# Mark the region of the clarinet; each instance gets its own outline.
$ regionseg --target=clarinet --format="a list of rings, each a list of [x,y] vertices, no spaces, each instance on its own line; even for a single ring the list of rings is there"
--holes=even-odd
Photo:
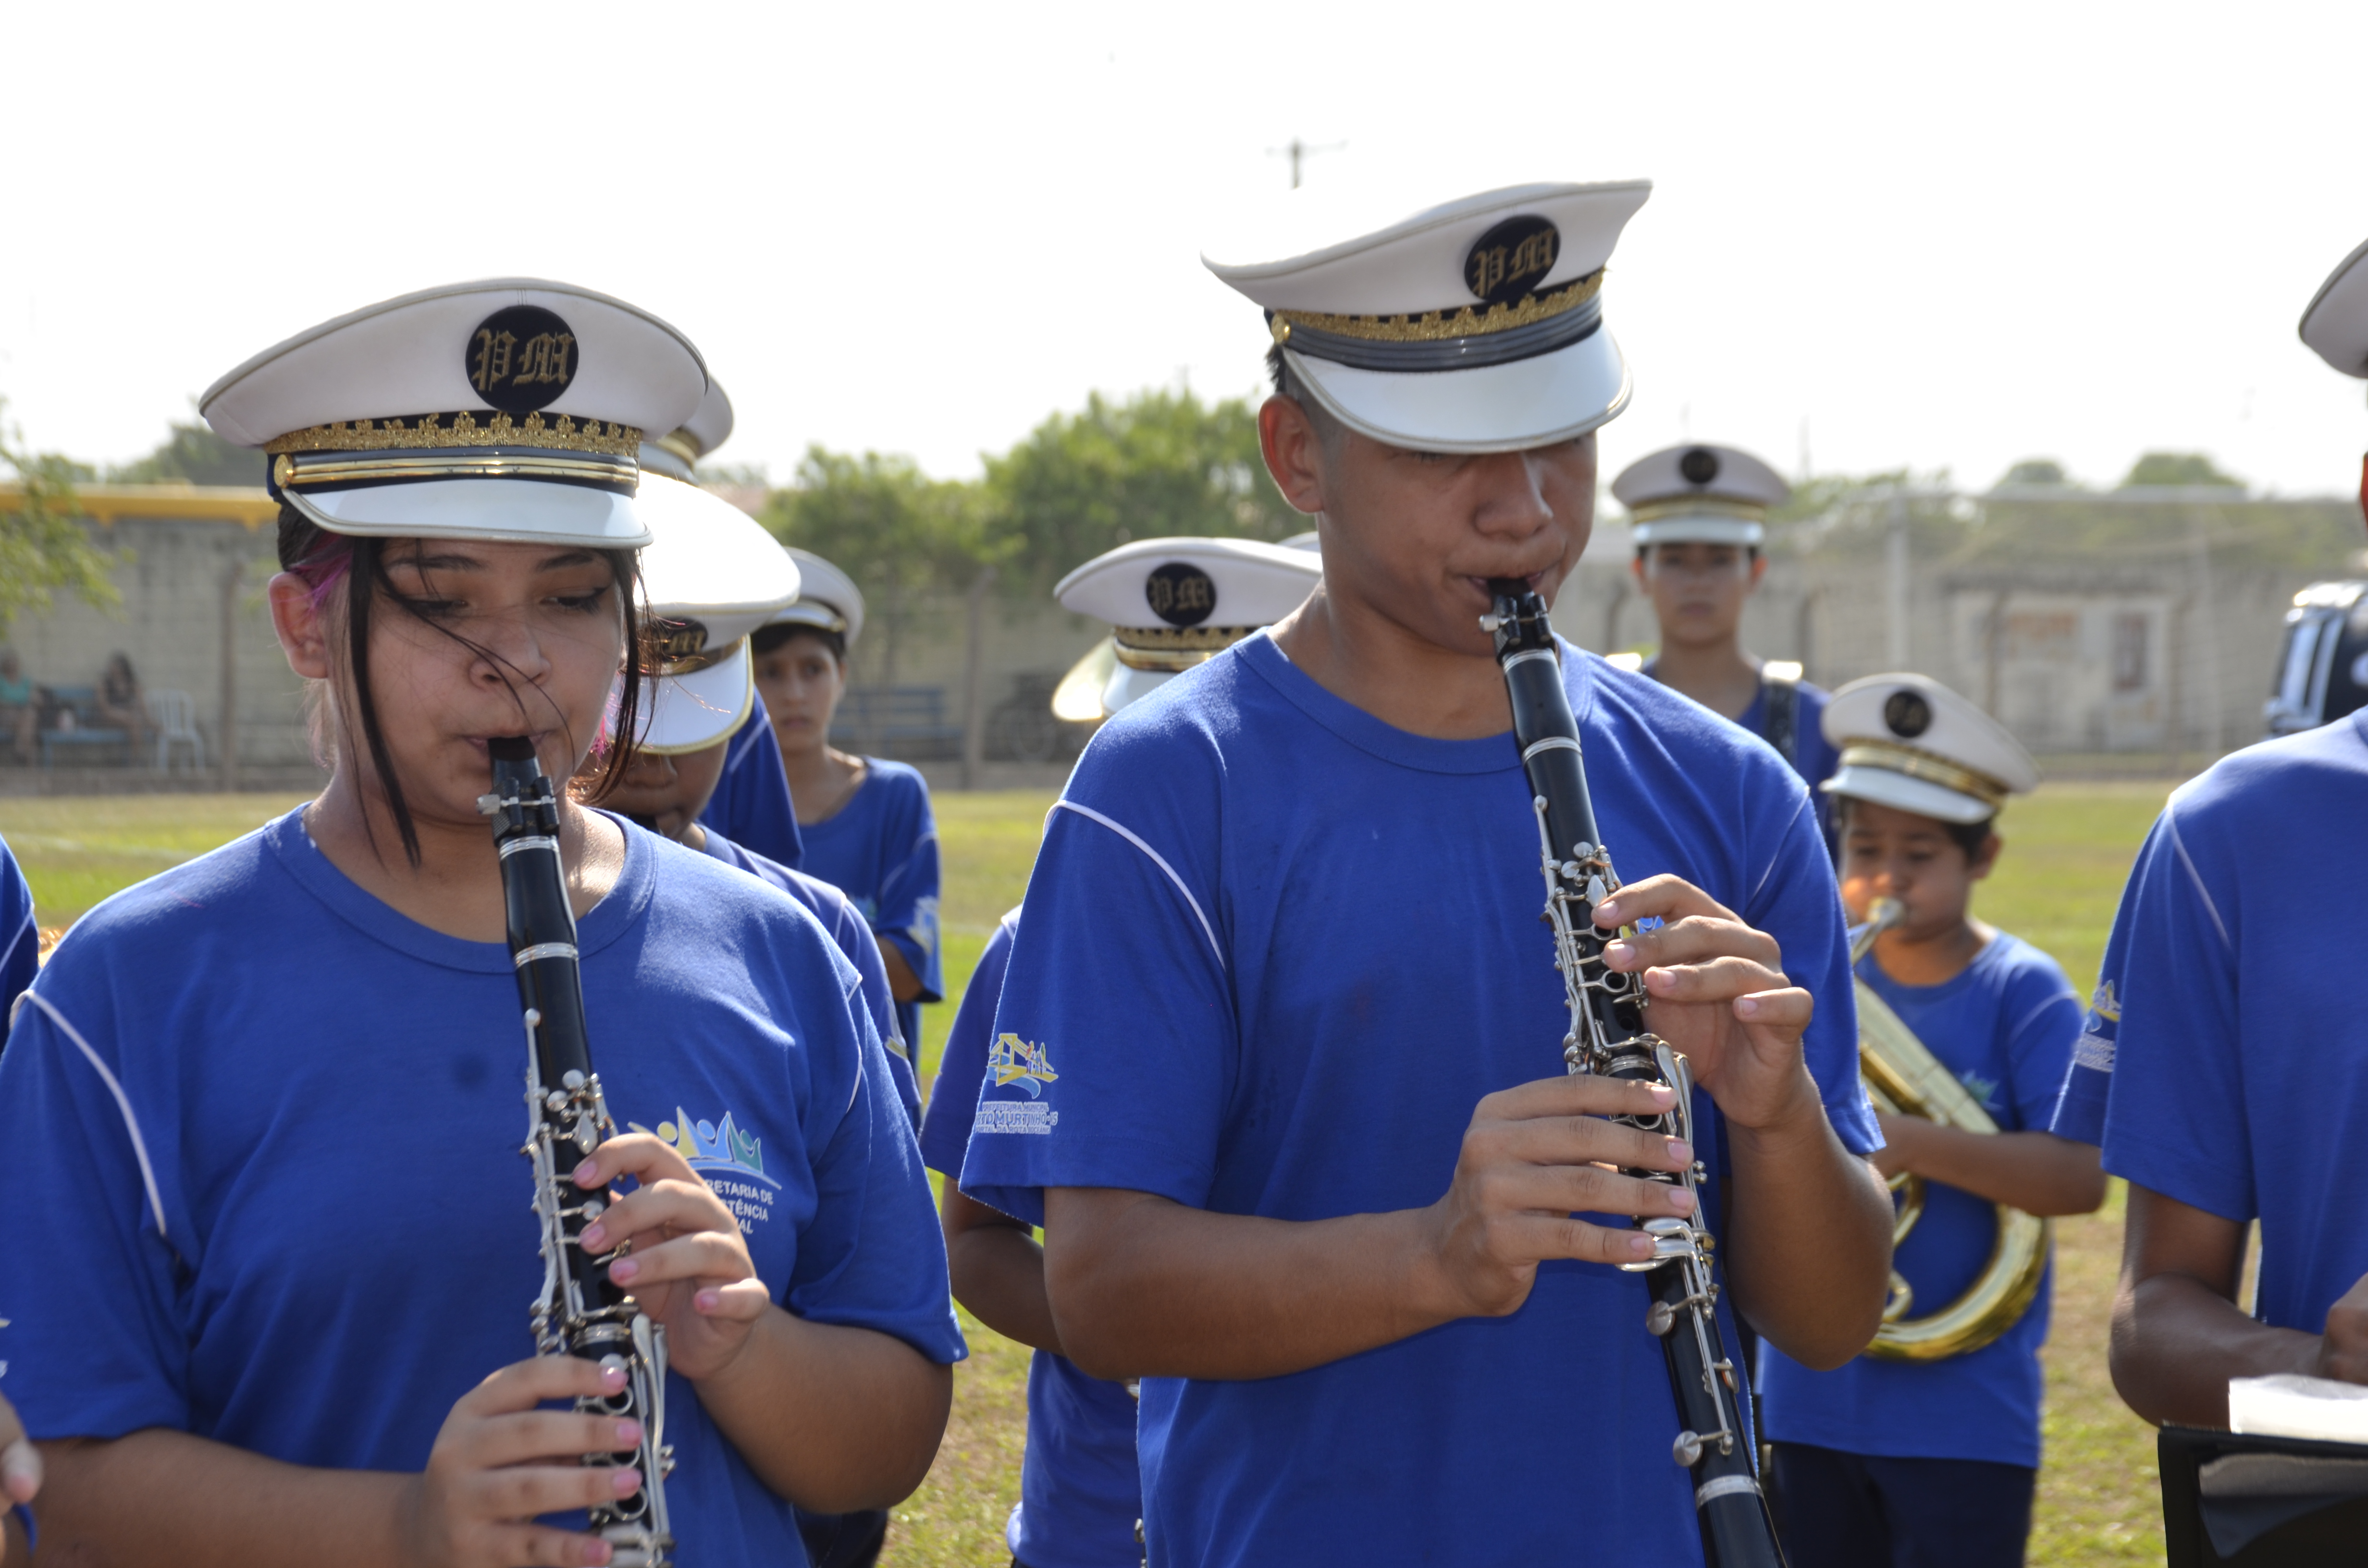
[[[1645,1028],[1641,980],[1608,970],[1592,911],[1621,886],[1600,836],[1585,776],[1581,747],[1544,602],[1520,580],[1490,580],[1495,612],[1483,618],[1508,687],[1516,737],[1532,795],[1556,965],[1565,982],[1570,1025],[1562,1045],[1567,1072],[1669,1085],[1677,1092],[1672,1108],[1660,1116],[1615,1118],[1625,1125],[1692,1142],[1688,1059]],[[1782,1568],[1783,1560],[1738,1417],[1740,1388],[1714,1315],[1713,1238],[1700,1223],[1700,1161],[1679,1173],[1629,1170],[1630,1176],[1681,1186],[1698,1199],[1691,1216],[1641,1221],[1656,1249],[1648,1261],[1619,1267],[1648,1277],[1651,1301],[1645,1324],[1662,1344],[1679,1424],[1671,1456],[1691,1474],[1707,1568]]]
[[[608,1275],[607,1268],[627,1247],[598,1257],[586,1254],[577,1236],[606,1207],[604,1195],[579,1189],[570,1176],[583,1158],[617,1132],[591,1064],[580,982],[575,926],[561,861],[555,794],[527,738],[491,740],[493,788],[477,804],[492,822],[504,886],[507,925],[529,1050],[525,1087],[530,1122],[523,1152],[531,1162],[545,1279],[529,1316],[538,1353],[577,1356],[625,1373],[625,1386],[615,1396],[584,1396],[575,1403],[579,1413],[637,1420],[643,1434],[635,1457],[643,1482],[636,1494],[589,1508],[589,1529],[612,1548],[612,1568],[667,1568],[673,1547],[662,1483],[674,1460],[664,1440],[665,1334]],[[586,1468],[616,1468],[620,1456],[604,1450],[581,1457]]]

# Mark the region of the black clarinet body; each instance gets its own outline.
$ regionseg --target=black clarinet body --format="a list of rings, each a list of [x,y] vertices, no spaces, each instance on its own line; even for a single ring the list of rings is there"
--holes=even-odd
[[[1627,1124],[1691,1142],[1691,1076],[1686,1059],[1645,1028],[1640,980],[1608,969],[1592,910],[1620,886],[1595,821],[1578,736],[1544,602],[1520,580],[1491,580],[1494,611],[1481,624],[1492,633],[1510,698],[1515,732],[1537,820],[1546,905],[1571,1018],[1563,1051],[1567,1072],[1671,1085],[1678,1092],[1672,1110],[1657,1118],[1621,1118]],[[1700,1224],[1700,1162],[1682,1173],[1634,1170],[1627,1175],[1686,1187],[1698,1199],[1691,1216],[1643,1221],[1656,1247],[1651,1260],[1622,1267],[1645,1275],[1650,1299],[1644,1324],[1664,1350],[1679,1421],[1672,1458],[1691,1473],[1708,1568],[1782,1568],[1783,1561],[1739,1416],[1745,1395],[1715,1317],[1714,1238]]]
[[[580,1244],[580,1232],[604,1210],[605,1193],[584,1191],[571,1177],[575,1167],[616,1131],[592,1065],[582,993],[575,923],[560,853],[556,794],[526,738],[497,738],[489,743],[494,787],[478,806],[493,822],[504,887],[507,930],[529,1048],[526,1096],[530,1117],[525,1153],[532,1163],[545,1279],[529,1318],[539,1354],[577,1356],[624,1371],[625,1386],[616,1396],[578,1399],[579,1411],[637,1420],[643,1435],[634,1461],[643,1479],[636,1494],[588,1511],[591,1532],[610,1544],[613,1568],[666,1568],[672,1550],[663,1484],[673,1460],[664,1439],[665,1333],[608,1276],[608,1267],[622,1251],[594,1256]],[[615,1467],[625,1462],[617,1453],[585,1454],[586,1467]]]

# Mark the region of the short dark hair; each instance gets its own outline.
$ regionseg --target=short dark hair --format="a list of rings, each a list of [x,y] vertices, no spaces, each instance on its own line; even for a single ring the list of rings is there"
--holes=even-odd
[[[1984,846],[1996,830],[1995,815],[1969,823],[1951,823],[1935,818],[1931,819],[1964,853],[1969,863],[1979,855]],[[1837,828],[1847,830],[1854,797],[1838,796]]]
[[[1345,426],[1316,398],[1305,392],[1297,377],[1291,370],[1280,344],[1269,347],[1267,356],[1267,366],[1275,394],[1287,398],[1296,403],[1306,415],[1321,444],[1328,453],[1336,449]]]
[[[358,713],[338,715],[349,744],[356,722],[395,823],[407,860],[416,867],[421,859],[416,831],[380,725],[370,675],[369,641],[372,607],[380,594],[410,615],[502,668],[508,661],[434,622],[395,587],[386,570],[384,539],[331,534],[283,499],[278,518],[277,549],[280,567],[302,579],[313,589],[316,604],[324,604],[343,579],[347,637],[346,653]],[[613,713],[609,750],[585,797],[595,802],[606,797],[623,778],[637,750],[639,699],[644,675],[652,666],[638,613],[638,551],[632,550],[598,551],[611,564],[626,630],[621,696]]]
[[[751,637],[752,654],[760,656],[771,653],[799,636],[810,637],[822,643],[843,666],[846,659],[847,643],[845,631],[813,624],[798,622],[777,622],[761,627]]]

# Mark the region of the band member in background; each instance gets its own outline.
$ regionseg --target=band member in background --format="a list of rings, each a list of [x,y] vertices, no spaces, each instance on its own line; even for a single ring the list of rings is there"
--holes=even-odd
[[[1756,658],[1743,651],[1740,630],[1747,602],[1759,589],[1769,565],[1762,552],[1767,512],[1790,499],[1790,488],[1768,464],[1739,449],[1699,444],[1666,449],[1633,462],[1614,480],[1611,490],[1631,514],[1635,554],[1630,570],[1655,610],[1659,631],[1658,652],[1642,665],[1645,673],[1769,742],[1813,790],[1834,773],[1836,754],[1820,729],[1827,693],[1804,680],[1801,664]],[[1821,824],[1828,821],[1829,806],[1816,795]]]
[[[848,657],[865,623],[863,596],[843,571],[811,551],[791,548],[802,576],[801,599],[758,631],[754,639],[757,687],[777,736],[804,844],[802,869],[841,890],[872,925],[897,1002],[900,1033],[916,1062],[921,1049],[920,1006],[943,999],[939,923],[939,851],[927,785],[918,770],[906,764],[839,751],[828,744],[833,720],[847,691]]]
[[[757,722],[734,731],[712,792],[699,820],[733,842],[779,866],[794,869],[803,862],[803,842],[779,750],[769,725]],[[734,427],[732,404],[721,385],[711,381],[707,394],[689,422],[668,435],[643,441],[637,457],[644,476],[661,475],[690,486],[697,484],[696,465],[727,439]]]
[[[640,561],[655,669],[642,694],[643,732],[632,760],[600,803],[641,826],[748,872],[795,899],[815,916],[861,978],[863,1002],[886,1048],[898,1097],[917,1127],[920,1105],[914,1073],[901,1037],[880,948],[861,915],[837,888],[739,845],[712,825],[713,795],[748,730],[768,730],[754,689],[748,633],[798,597],[798,569],[762,526],[730,504],[692,485],[643,472],[635,508],[653,536]]]
[[[1054,1064],[1012,1038],[997,1038],[993,1024],[1020,909],[1005,915],[985,947],[950,1029],[921,1143],[926,1163],[946,1177],[939,1206],[955,1297],[992,1329],[1035,1348],[1029,1373],[1028,1431],[1019,1500],[1009,1516],[1005,1536],[1015,1562],[1025,1568],[1127,1568],[1142,1560],[1136,1527],[1142,1516],[1135,1397],[1124,1383],[1088,1376],[1064,1357],[1045,1292],[1042,1252],[1026,1222],[963,1195],[958,1185],[983,1091],[1006,1085],[1056,1082]],[[1112,622],[1117,660],[1100,695],[1103,714],[1113,714],[1300,604],[1321,574],[1321,561],[1313,551],[1226,539],[1167,539],[1131,542],[1073,571],[1054,590],[1064,609]]]
[[[1883,1175],[1923,1177],[1923,1212],[1894,1256],[1918,1316],[1941,1310],[1981,1277],[1993,1253],[1998,1203],[2041,1217],[2093,1211],[2105,1195],[2096,1148],[2045,1132],[2079,1028],[2079,998],[2053,958],[1971,915],[1972,894],[2003,851],[1995,819],[2008,797],[2036,787],[2037,770],[2010,733],[1957,693],[1919,675],[1877,675],[1844,686],[1823,710],[1824,735],[1842,762],[1825,788],[1836,801],[1842,899],[1854,926],[1870,921],[1879,900],[1897,904],[1896,922],[1876,937],[1856,971],[1999,1127],[1989,1136],[1913,1116],[1878,1115],[1886,1145],[1873,1157]],[[2050,1287],[2043,1276],[2037,1296],[2010,1328],[1984,1346],[1949,1358],[1907,1361],[1863,1355],[1835,1370],[1811,1371],[1772,1347],[1761,1358],[1759,1412],[1774,1448],[1772,1497],[1792,1568],[2005,1568],[2022,1563],[2041,1449],[2042,1346],[2046,1335]]]
[[[26,996],[0,1070],[0,1177],[14,1204],[0,1266],[0,1360],[49,1471],[38,1506],[45,1546],[67,1559],[129,1563],[608,1563],[578,1511],[657,1481],[586,1456],[634,1451],[643,1434],[553,1403],[620,1392],[623,1375],[579,1357],[535,1358],[527,1309],[546,1277],[523,1214],[535,1180],[518,1149],[526,1048],[486,793],[491,741],[526,733],[552,779],[576,774],[617,699],[611,767],[630,762],[639,704],[635,428],[674,429],[706,390],[702,362],[674,329],[625,303],[564,285],[517,280],[429,290],[342,317],[262,353],[211,389],[200,408],[222,437],[271,452],[282,570],[268,591],[283,651],[318,693],[335,766],[324,795],[243,839],[115,896],[76,924]],[[575,1167],[574,1180],[609,1201],[582,1236],[609,1273],[666,1331],[669,1517],[683,1558],[768,1568],[803,1559],[791,1502],[837,1510],[889,1503],[919,1483],[942,1431],[960,1342],[919,1153],[849,968],[809,915],[746,875],[568,799],[558,814],[594,1060],[620,1131]]]
[[[2226,1428],[2228,1380],[2288,1372],[2368,1384],[2368,1215],[2336,1178],[2368,1142],[2368,1050],[2354,979],[2362,920],[2346,901],[2317,899],[2299,914],[2298,893],[2326,887],[2329,869],[2368,864],[2368,709],[2309,731],[2243,748],[2174,791],[2148,836],[2123,893],[2086,1027],[2055,1120],[2058,1134],[2102,1143],[2104,1168],[2131,1183],[2111,1363],[2117,1390],[2135,1412],[2151,1421]],[[2361,246],[2329,276],[2299,324],[2304,342],[2343,375],[2368,379],[2368,245]],[[2248,1224],[2260,1222],[2256,1301],[2249,1313],[2237,1304]]]
[[[1600,315],[1603,263],[1648,187],[1633,182],[1489,190],[1381,226],[1292,201],[1281,240],[1251,233],[1219,249],[1212,269],[1267,311],[1279,390],[1258,414],[1268,471],[1320,532],[1323,582],[1299,611],[1186,672],[1099,731],[1051,815],[997,1009],[996,1038],[1059,1074],[985,1089],[963,1169],[969,1197],[1044,1228],[1046,1290],[1064,1353],[1093,1377],[1139,1377],[1145,1524],[1154,1562],[1173,1565],[1328,1562],[1700,1562],[1702,1547],[1661,1345],[1646,1328],[1647,1285],[1618,1269],[1654,1245],[1619,1217],[1674,1215],[1685,1192],[1620,1173],[1702,1165],[1725,1282],[1717,1302],[1812,1366],[1842,1363],[1874,1332],[1889,1256],[1889,1203],[1861,1155],[1878,1142],[1858,1078],[1840,904],[1805,790],[1768,748],[1652,682],[1559,644],[1603,832],[1631,881],[1597,915],[1628,927],[1607,961],[1643,979],[1654,1029],[1691,1057],[1699,1084],[1691,1149],[1608,1119],[1672,1106],[1671,1088],[1564,1073],[1565,997],[1540,921],[1539,830],[1489,633],[1490,579],[1521,579],[1551,600],[1586,547],[1595,488],[1595,429],[1626,403],[1627,370]]]

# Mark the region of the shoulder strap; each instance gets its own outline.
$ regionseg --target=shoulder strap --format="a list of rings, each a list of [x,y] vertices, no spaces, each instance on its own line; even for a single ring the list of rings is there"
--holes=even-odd
[[[1794,661],[1766,661],[1760,667],[1764,700],[1761,736],[1791,764],[1797,766],[1797,740],[1799,700],[1798,686],[1804,673],[1803,666]]]

